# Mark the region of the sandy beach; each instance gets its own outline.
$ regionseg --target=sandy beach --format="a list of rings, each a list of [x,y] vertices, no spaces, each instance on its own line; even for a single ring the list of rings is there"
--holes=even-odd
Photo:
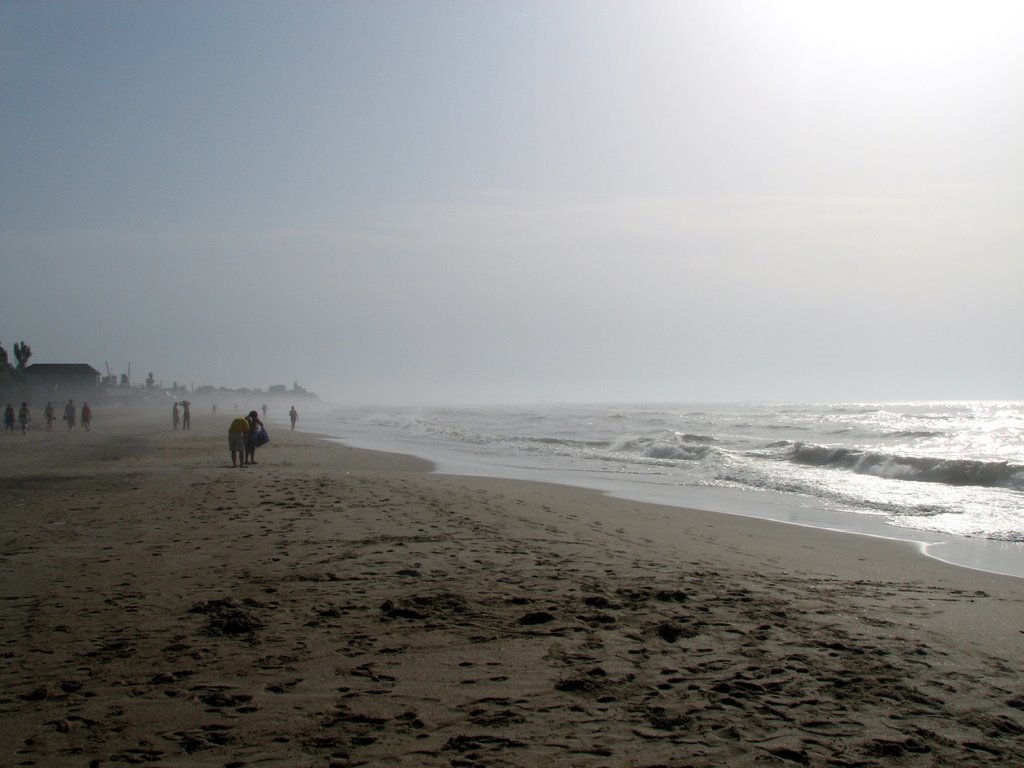
[[[912,545],[719,514],[638,504],[566,487],[431,474],[422,460],[341,447],[269,422],[271,439],[252,468],[231,469],[225,433],[231,416],[194,413],[191,432],[171,432],[169,411],[108,413],[97,407],[93,430],[5,436],[1,442],[0,766],[189,766],[843,766],[1024,765],[1024,581],[950,566],[921,556]]]

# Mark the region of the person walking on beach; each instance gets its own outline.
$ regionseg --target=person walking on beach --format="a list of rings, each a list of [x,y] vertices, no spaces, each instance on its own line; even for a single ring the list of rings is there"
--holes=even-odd
[[[231,423],[228,430],[229,444],[229,449],[231,454],[232,466],[244,467],[246,462],[247,443],[249,435],[249,421],[244,417],[236,417]],[[236,462],[236,453],[237,455],[237,465]]]
[[[44,410],[44,416],[46,423],[46,431],[51,433],[55,417],[55,410],[51,401],[48,402]]]
[[[90,426],[92,418],[92,411],[87,402],[83,402],[81,410],[81,422],[85,431],[90,431]]]
[[[292,404],[289,414],[291,425],[291,430],[294,431],[295,426],[298,416],[298,412]]]
[[[266,418],[267,417],[268,407],[266,403],[262,404],[262,413],[264,418]]]
[[[24,402],[20,405],[18,416],[22,434],[26,434],[28,428],[31,422],[31,418],[29,408],[26,402]]]
[[[64,409],[64,419],[66,422],[68,431],[73,431],[75,424],[75,419],[76,409],[73,400],[69,399]]]
[[[176,431],[179,429],[180,419],[179,403],[175,402],[173,406],[172,416],[173,424],[173,430]]]
[[[12,404],[8,403],[4,411],[4,428],[5,434],[9,433],[13,434],[15,421],[15,412]]]
[[[264,429],[264,425],[259,419],[257,411],[254,410],[249,412],[247,419],[249,426],[249,430],[246,442],[246,459],[248,464],[256,464],[255,457],[255,451],[259,444],[258,440]]]
[[[191,403],[188,401],[181,401],[182,411],[182,430],[190,430],[190,407]]]

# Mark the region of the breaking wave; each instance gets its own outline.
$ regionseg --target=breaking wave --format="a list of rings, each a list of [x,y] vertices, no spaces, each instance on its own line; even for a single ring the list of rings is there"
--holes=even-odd
[[[637,437],[620,441],[611,447],[612,453],[626,454],[643,458],[665,461],[700,461],[706,458],[713,449],[710,444],[715,438],[689,434],[680,434],[668,439],[662,439],[646,437]]]
[[[1003,461],[986,461],[967,459],[951,459],[920,456],[906,456],[797,442],[789,445],[788,459],[796,464],[828,468],[836,468],[890,479],[938,483],[955,486],[975,486],[1024,490],[1024,466]]]

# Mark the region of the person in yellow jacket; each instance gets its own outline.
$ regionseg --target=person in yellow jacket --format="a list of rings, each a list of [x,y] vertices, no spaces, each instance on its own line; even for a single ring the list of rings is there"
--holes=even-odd
[[[231,454],[232,466],[244,467],[246,464],[246,453],[250,427],[250,423],[248,419],[244,417],[237,417],[231,423],[228,430],[229,444],[229,449]],[[237,465],[236,462],[236,452],[237,454]]]

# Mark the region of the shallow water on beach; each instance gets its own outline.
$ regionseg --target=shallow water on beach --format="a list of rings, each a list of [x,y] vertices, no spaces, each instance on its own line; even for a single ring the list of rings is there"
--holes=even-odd
[[[916,403],[567,405],[467,408],[330,408],[317,417],[316,429],[353,445],[414,454],[433,461],[442,472],[540,480],[595,488],[624,497],[730,512],[924,542],[936,549],[949,548],[950,537],[991,541],[988,551],[1024,561],[1024,402],[920,402]]]

